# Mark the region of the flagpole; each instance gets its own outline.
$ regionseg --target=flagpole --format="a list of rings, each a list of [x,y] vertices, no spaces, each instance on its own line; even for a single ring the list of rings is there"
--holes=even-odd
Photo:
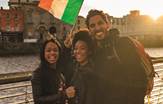
[[[67,48],[71,48],[72,44],[72,41],[74,37],[73,31],[75,30],[75,25],[73,25],[72,29],[70,31],[66,36],[66,39],[64,40],[64,44],[66,47]]]
[[[64,43],[67,48],[72,48],[72,42],[74,37],[74,33],[73,33],[75,29],[76,23],[75,21],[75,23],[72,27],[69,33],[69,34],[66,35],[66,39],[65,39]],[[77,22],[78,18],[78,15],[77,18],[75,19]]]

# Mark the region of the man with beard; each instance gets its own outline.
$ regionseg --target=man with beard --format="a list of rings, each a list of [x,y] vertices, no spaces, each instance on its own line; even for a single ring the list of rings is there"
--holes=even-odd
[[[86,24],[96,44],[96,51],[94,57],[95,67],[95,71],[97,75],[99,80],[97,82],[97,96],[96,100],[97,104],[144,104],[144,98],[146,94],[147,79],[147,75],[145,71],[145,67],[146,67],[137,51],[137,50],[132,40],[128,37],[120,37],[116,35],[112,34],[112,32],[109,33],[109,29],[111,28],[111,25],[103,11],[95,10],[90,10],[87,16],[86,20]]]

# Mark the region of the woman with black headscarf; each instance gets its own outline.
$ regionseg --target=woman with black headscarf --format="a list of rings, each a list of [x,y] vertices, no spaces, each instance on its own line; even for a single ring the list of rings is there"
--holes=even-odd
[[[59,63],[61,52],[61,46],[58,41],[54,38],[50,38],[44,42],[43,46],[40,52],[40,61],[41,61],[39,66],[33,73],[31,83],[32,81],[32,86],[34,102],[36,104],[64,104],[65,100],[64,94],[65,96],[64,89],[64,79],[63,75],[62,75],[60,70],[61,70],[58,65]]]

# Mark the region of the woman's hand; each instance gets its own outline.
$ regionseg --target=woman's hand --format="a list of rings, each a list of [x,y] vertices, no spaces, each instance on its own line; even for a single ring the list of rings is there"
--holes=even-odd
[[[66,94],[68,98],[73,98],[75,95],[75,91],[76,93],[74,86],[71,86],[66,89]]]
[[[73,38],[72,34],[67,34],[65,41],[64,39],[64,44],[66,48],[71,48],[72,44],[72,40]]]

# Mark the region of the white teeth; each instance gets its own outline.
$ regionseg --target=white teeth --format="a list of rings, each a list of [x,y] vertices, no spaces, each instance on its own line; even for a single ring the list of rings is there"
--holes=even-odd
[[[96,33],[96,35],[101,35],[102,33],[103,32],[100,32]]]
[[[53,60],[57,58],[55,57],[49,57],[49,59]]]

